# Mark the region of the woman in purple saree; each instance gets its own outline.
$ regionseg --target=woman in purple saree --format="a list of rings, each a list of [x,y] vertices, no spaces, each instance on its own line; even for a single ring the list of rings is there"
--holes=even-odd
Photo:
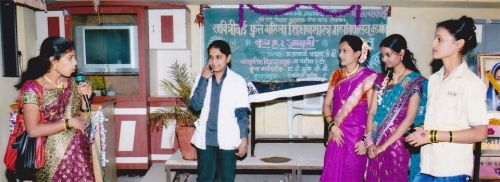
[[[87,109],[86,104],[82,104],[83,94],[90,95],[91,91],[90,86],[86,83],[78,85],[75,82],[70,76],[75,70],[76,66],[75,53],[73,47],[73,42],[60,37],[49,37],[43,41],[40,50],[40,55],[29,60],[27,69],[22,75],[21,80],[16,86],[20,91],[18,102],[22,109],[26,130],[30,137],[45,137],[44,152],[45,164],[40,170],[36,171],[36,175],[34,181],[95,181],[94,175],[89,140],[87,136],[83,131],[87,124],[87,119],[81,115],[81,109]]]
[[[368,56],[369,47],[367,43],[362,41],[358,36],[346,35],[340,40],[339,53],[342,68],[335,70],[330,79],[330,83],[323,108],[325,118],[328,123],[329,135],[327,147],[324,158],[324,166],[320,181],[363,181],[363,176],[365,172],[367,157],[364,155],[366,151],[362,139],[365,132],[367,111],[368,107],[367,99],[371,96],[371,91],[376,75],[373,71],[360,66]]]
[[[384,73],[380,75],[375,82],[374,88],[375,92],[372,98],[367,125],[369,129],[366,133],[371,133],[366,141],[369,158],[370,158],[367,170],[366,181],[409,181],[413,176],[419,172],[419,154],[418,149],[407,146],[404,141],[404,135],[411,126],[420,126],[423,122],[425,112],[427,80],[419,74],[414,62],[413,55],[407,48],[406,40],[400,34],[393,34],[384,39],[381,43],[382,66],[385,68]],[[411,169],[409,178],[410,160],[411,155]]]

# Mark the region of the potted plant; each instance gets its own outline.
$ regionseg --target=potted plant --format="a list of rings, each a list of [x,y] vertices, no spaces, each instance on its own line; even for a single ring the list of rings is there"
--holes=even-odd
[[[107,87],[106,84],[107,84],[105,79],[104,76],[96,75],[92,76],[89,76],[90,84],[91,82],[91,87],[95,95],[98,96],[105,95],[105,91]]]
[[[168,122],[176,121],[176,135],[183,158],[187,160],[196,160],[196,150],[191,144],[191,139],[195,130],[194,123],[197,119],[197,115],[188,108],[190,102],[190,98],[192,87],[194,80],[190,74],[185,64],[179,64],[176,62],[170,66],[170,70],[173,77],[172,81],[164,79],[161,82],[160,86],[165,90],[179,97],[175,107],[164,107],[151,114],[149,118],[150,126],[155,127],[169,126]]]

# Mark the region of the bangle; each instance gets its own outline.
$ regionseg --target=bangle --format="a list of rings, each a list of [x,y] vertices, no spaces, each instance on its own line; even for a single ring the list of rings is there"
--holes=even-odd
[[[436,130],[431,130],[429,136],[429,140],[431,143],[435,143],[435,134]]]
[[[330,122],[328,126],[328,131],[329,131],[333,130],[331,129],[335,127],[335,123],[334,122]]]
[[[324,118],[331,117],[331,115],[325,115]]]
[[[373,139],[371,135],[368,135],[365,139],[364,141],[365,145],[365,147],[368,147],[374,144],[374,143]]]
[[[432,135],[433,131],[432,129],[429,133],[429,142],[432,143]]]
[[[66,117],[63,121],[64,130],[67,130],[68,128],[68,120]]]
[[[449,131],[449,142],[451,143],[453,140],[453,136],[452,131]]]
[[[361,138],[361,141],[365,142],[366,140],[366,135],[363,135],[363,138]]]
[[[433,140],[432,143],[436,143],[436,140],[437,130],[434,130],[434,132],[432,136]]]
[[[437,132],[439,131],[435,130],[431,130],[430,133],[430,142],[433,143],[437,143],[438,142],[437,139]]]

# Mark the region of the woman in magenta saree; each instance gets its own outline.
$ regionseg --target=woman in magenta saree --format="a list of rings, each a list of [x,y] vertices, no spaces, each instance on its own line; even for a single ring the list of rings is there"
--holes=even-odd
[[[87,118],[81,115],[81,110],[87,108],[82,102],[82,94],[89,95],[91,92],[90,86],[84,82],[78,86],[70,76],[75,70],[76,62],[72,41],[59,37],[49,37],[43,41],[40,50],[40,55],[29,60],[27,70],[21,75],[21,81],[15,86],[20,89],[18,104],[22,110],[27,133],[32,137],[41,137],[45,138],[44,149],[44,154],[45,162],[42,168],[36,171],[35,181],[94,181],[94,176],[90,145],[88,137],[85,131],[87,124]]]
[[[45,144],[45,166],[36,173],[36,181],[94,181],[93,170],[91,160],[90,146],[88,138],[81,130],[71,128],[55,134],[47,136]],[[36,104],[38,100],[37,90],[42,90],[43,103],[40,109],[42,113],[44,123],[55,123],[60,122],[63,118],[76,117],[80,111],[81,101],[76,89],[76,85],[72,79],[67,79],[67,83],[68,87],[64,88],[46,89],[39,83],[35,81],[26,81],[21,90],[22,96],[22,104]]]
[[[365,172],[367,158],[365,155],[365,149],[362,139],[365,133],[367,111],[368,107],[367,99],[370,95],[373,84],[376,77],[375,73],[367,68],[360,67],[360,63],[364,62],[363,53],[366,57],[367,50],[363,51],[362,48],[363,42],[359,37],[347,35],[342,38],[340,42],[340,54],[341,64],[345,67],[335,70],[330,79],[330,83],[323,109],[325,118],[329,125],[330,134],[324,158],[324,166],[320,181],[363,181],[363,177]]]
[[[423,123],[425,111],[427,83],[426,79],[420,75],[414,63],[413,55],[408,49],[406,45],[406,41],[401,35],[393,34],[384,39],[381,43],[381,50],[383,65],[386,69],[383,74],[379,75],[374,86],[375,91],[369,113],[370,117],[367,124],[372,130],[367,143],[368,147],[368,154],[370,158],[367,170],[366,181],[410,181],[413,176],[419,172],[419,154],[418,149],[405,145],[404,138],[404,134],[412,127],[419,126]]]

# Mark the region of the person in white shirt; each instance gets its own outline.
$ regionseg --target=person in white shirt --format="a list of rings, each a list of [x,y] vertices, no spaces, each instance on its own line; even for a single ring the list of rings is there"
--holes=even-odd
[[[413,181],[469,181],[473,168],[473,143],[484,140],[487,136],[487,129],[488,121],[486,105],[486,89],[484,84],[473,72],[469,70],[466,62],[462,60],[463,55],[477,46],[474,23],[472,18],[463,15],[460,19],[451,19],[438,23],[432,45],[432,54],[434,59],[441,59],[444,67],[429,77],[427,109],[423,128],[417,128],[415,132],[405,138],[408,143],[415,146],[421,146],[421,171]]]
[[[196,129],[191,142],[196,146],[197,150],[198,176],[197,181],[217,181],[230,182],[235,180],[236,156],[241,157],[245,157],[247,150],[247,142],[249,118],[249,103],[247,87],[245,79],[227,67],[231,60],[231,50],[229,44],[222,40],[217,40],[208,45],[208,63],[203,69],[200,77],[196,83],[191,97],[190,108],[195,111],[200,113],[199,120],[195,122]]]

